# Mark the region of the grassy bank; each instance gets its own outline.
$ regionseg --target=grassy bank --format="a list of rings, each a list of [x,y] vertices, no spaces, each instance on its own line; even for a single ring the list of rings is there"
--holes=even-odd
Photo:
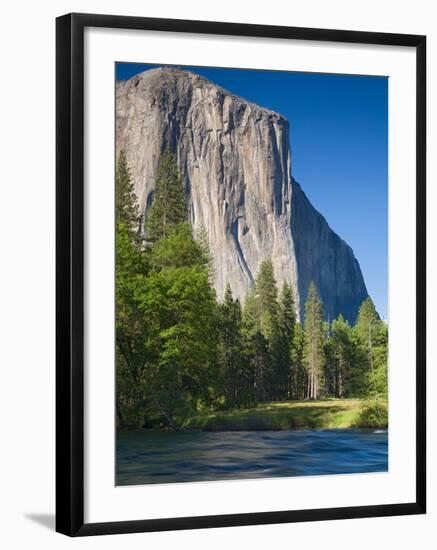
[[[357,399],[330,399],[332,400],[275,402],[261,404],[254,408],[217,412],[208,412],[200,413],[184,421],[181,429],[198,429],[216,431],[282,430],[287,429],[314,428],[343,428],[360,427],[383,428],[387,427],[387,403],[383,401],[376,402]]]

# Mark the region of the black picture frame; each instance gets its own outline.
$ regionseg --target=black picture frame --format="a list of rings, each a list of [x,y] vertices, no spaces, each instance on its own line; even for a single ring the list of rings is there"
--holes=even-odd
[[[56,195],[56,229],[56,343],[56,531],[71,536],[78,536],[233,526],[419,514],[426,512],[426,335],[426,40],[426,36],[306,28],[104,15],[73,13],[56,19]],[[319,509],[234,514],[97,523],[84,523],[84,31],[85,27],[97,27],[221,35],[399,46],[415,48],[417,65],[416,84],[416,224],[416,343],[416,500],[406,503]]]

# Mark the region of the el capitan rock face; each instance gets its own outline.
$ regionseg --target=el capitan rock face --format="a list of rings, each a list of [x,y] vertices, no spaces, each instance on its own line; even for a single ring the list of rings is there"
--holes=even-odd
[[[125,82],[116,82],[116,149],[125,151],[142,212],[146,211],[153,198],[155,176],[161,152],[169,145],[175,153],[184,184],[191,221],[195,229],[204,226],[208,233],[215,270],[215,285],[219,299],[223,296],[226,285],[230,284],[234,295],[243,300],[247,290],[255,278],[261,261],[269,256],[272,260],[279,289],[286,279],[294,288],[298,308],[301,313],[310,281],[314,279],[324,303],[326,316],[332,319],[342,313],[350,322],[354,320],[359,306],[367,294],[360,268],[351,248],[331,230],[322,216],[314,209],[297,183],[292,179],[288,121],[280,115],[239,98],[194,73],[171,68],[161,68],[146,71]]]

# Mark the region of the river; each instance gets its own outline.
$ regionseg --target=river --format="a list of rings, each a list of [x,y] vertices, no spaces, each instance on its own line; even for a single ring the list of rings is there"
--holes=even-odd
[[[170,433],[147,430],[121,431],[117,438],[117,464],[116,485],[127,485],[237,479],[251,479],[267,477],[279,477],[376,472],[388,471],[388,430],[360,429],[305,429],[303,430],[227,432],[193,431]]]

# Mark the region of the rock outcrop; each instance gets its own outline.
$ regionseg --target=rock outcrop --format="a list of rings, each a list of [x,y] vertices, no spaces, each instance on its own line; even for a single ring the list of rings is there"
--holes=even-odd
[[[326,316],[332,319],[341,313],[352,322],[367,292],[359,266],[350,247],[330,229],[323,217],[314,209],[297,183],[292,179],[288,121],[280,115],[235,96],[196,74],[172,68],[161,68],[146,71],[116,86],[116,148],[125,152],[135,185],[141,211],[146,212],[153,198],[155,176],[161,152],[169,145],[175,153],[184,184],[191,221],[195,228],[204,227],[207,231],[214,261],[216,290],[220,299],[229,282],[234,295],[242,299],[255,278],[261,261],[271,257],[279,287],[286,279],[295,290],[298,311],[301,315],[309,283],[314,279],[324,303]]]

